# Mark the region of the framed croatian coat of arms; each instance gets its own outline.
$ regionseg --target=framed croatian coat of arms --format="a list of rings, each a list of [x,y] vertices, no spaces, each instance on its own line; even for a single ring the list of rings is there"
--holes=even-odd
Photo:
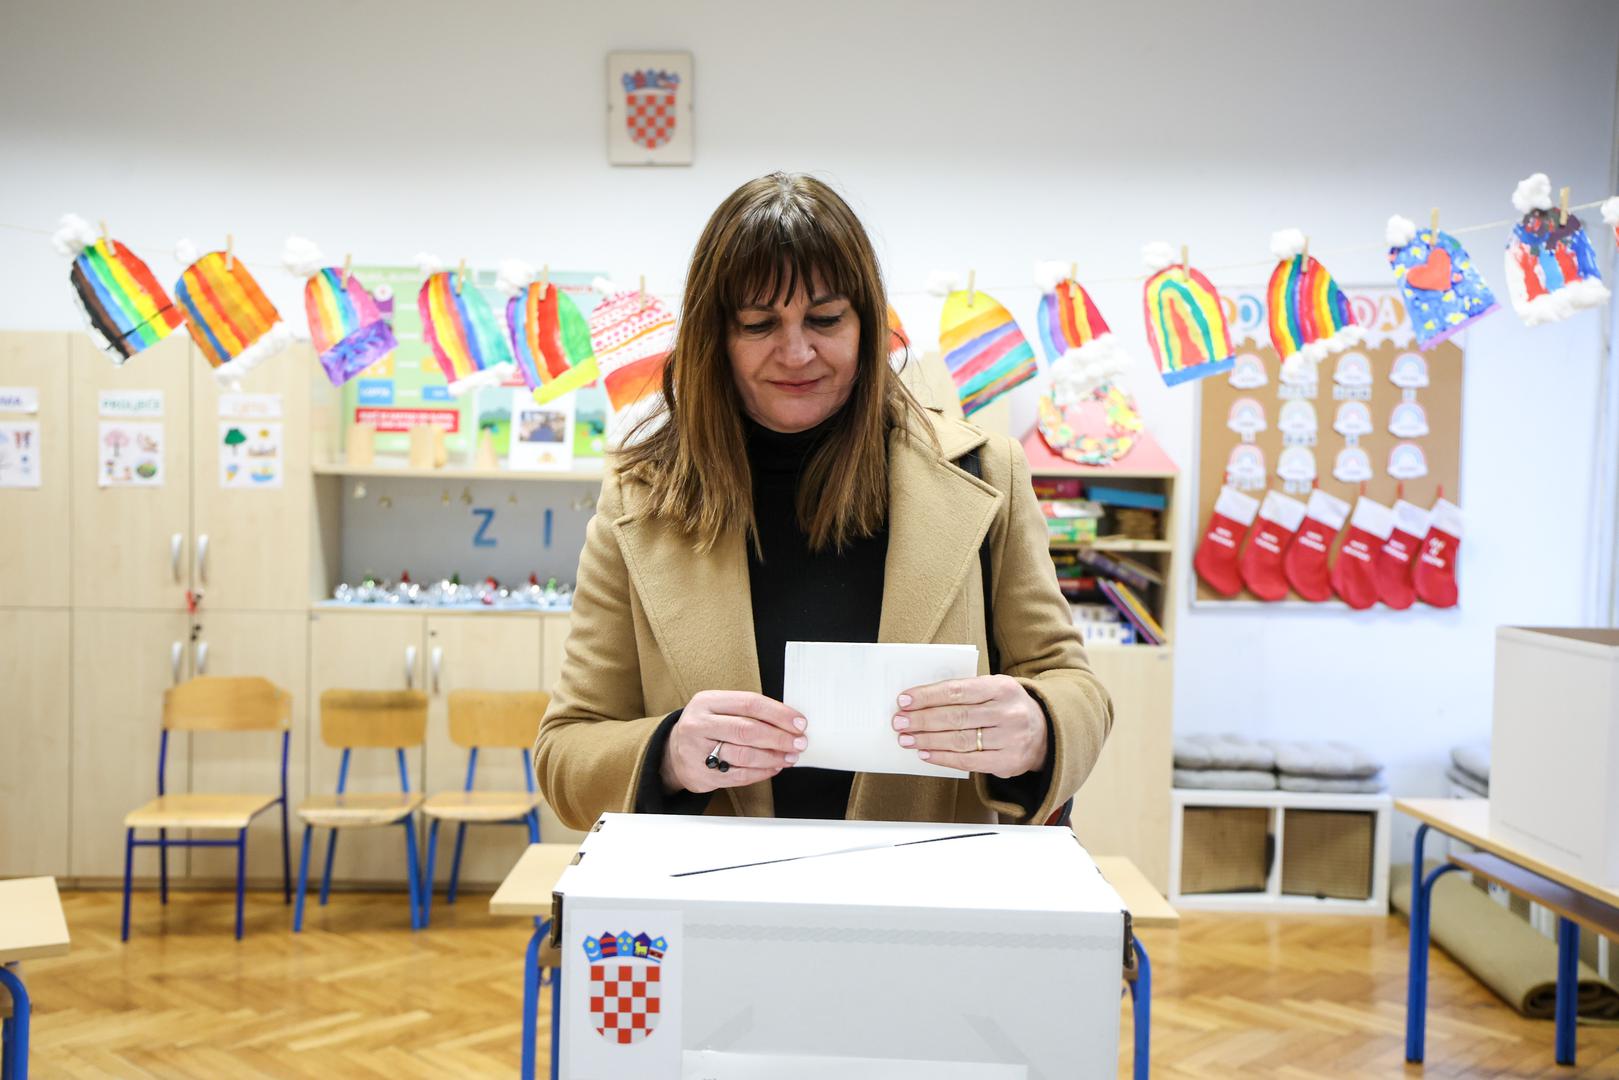
[[[607,74],[609,163],[616,165],[689,165],[693,159],[693,61],[690,52],[613,52],[608,55]]]

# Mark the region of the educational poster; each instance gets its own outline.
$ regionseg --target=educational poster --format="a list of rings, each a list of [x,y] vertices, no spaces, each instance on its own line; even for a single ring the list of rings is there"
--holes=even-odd
[[[0,488],[39,488],[41,484],[40,441],[40,426],[38,421],[0,421]]]
[[[1261,501],[1272,490],[1306,502],[1315,486],[1353,507],[1361,493],[1387,507],[1400,498],[1425,510],[1440,496],[1465,508],[1460,483],[1464,350],[1452,339],[1426,352],[1418,351],[1406,306],[1395,287],[1345,288],[1356,323],[1367,330],[1367,340],[1321,360],[1313,377],[1285,378],[1269,335],[1265,288],[1257,286],[1224,290],[1222,298],[1237,352],[1231,371],[1201,381],[1193,546],[1202,541],[1223,483]],[[1245,587],[1235,597],[1222,596],[1194,572],[1194,606],[1264,603]],[[1318,607],[1291,589],[1270,607]],[[1345,529],[1338,528],[1328,558],[1335,562]]]
[[[280,422],[243,419],[220,420],[220,444],[219,448],[220,486],[227,489],[240,488],[274,489],[282,487],[284,474],[283,426]]]
[[[374,451],[379,454],[408,454],[410,428],[419,425],[435,425],[445,429],[447,450],[453,456],[471,454],[481,429],[492,432],[497,455],[507,452],[510,414],[509,388],[524,386],[517,371],[504,385],[451,397],[447,380],[423,336],[417,297],[426,276],[416,266],[356,266],[385,320],[391,325],[398,347],[342,385],[343,414],[349,423],[366,422],[375,426]],[[576,391],[574,449],[575,457],[601,457],[606,413],[604,392],[599,383]],[[592,310],[600,298],[591,286],[598,272],[549,270],[548,281],[572,297],[583,312]],[[503,323],[507,300],[495,287],[495,272],[468,270],[467,287],[478,288]]]
[[[158,487],[164,484],[164,424],[160,421],[103,420],[99,424],[97,436],[100,465],[98,472],[98,487]]]
[[[531,392],[524,387],[511,391],[512,401],[508,466],[512,471],[567,471],[572,468],[574,453],[574,395],[568,394],[542,405],[535,402]]]

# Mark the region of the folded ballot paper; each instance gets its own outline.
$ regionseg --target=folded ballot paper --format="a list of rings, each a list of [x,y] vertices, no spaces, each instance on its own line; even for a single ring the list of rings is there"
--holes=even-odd
[[[971,645],[934,644],[810,642],[789,641],[785,653],[784,702],[805,716],[808,745],[796,766],[876,773],[962,777],[967,773],[921,760],[916,750],[899,746],[892,723],[901,691],[945,680],[972,677],[978,674],[978,649]]]

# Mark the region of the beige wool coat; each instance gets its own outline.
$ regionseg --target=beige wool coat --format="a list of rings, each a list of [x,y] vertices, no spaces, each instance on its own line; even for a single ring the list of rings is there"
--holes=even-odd
[[[922,434],[899,427],[889,434],[889,521],[879,639],[884,642],[971,643],[980,648],[980,673],[988,673],[980,552],[987,533],[992,556],[993,607],[1002,671],[1018,680],[1044,707],[1051,721],[1054,754],[1051,786],[1034,814],[991,795],[983,773],[964,779],[861,773],[853,779],[847,816],[853,820],[1041,823],[1077,791],[1096,761],[1113,722],[1110,698],[1091,671],[1056,578],[1022,446],[1006,437],[991,437],[971,424],[929,412],[943,454]],[[564,662],[538,733],[534,763],[540,788],[562,823],[586,830],[604,812],[632,812],[650,739],[664,717],[702,690],[761,691],[752,621],[747,540],[738,529],[702,555],[685,535],[643,512],[644,487],[608,474],[581,556]],[[773,813],[772,786],[766,782],[715,792],[707,814],[769,817]],[[981,480],[954,463],[975,447],[981,447]]]

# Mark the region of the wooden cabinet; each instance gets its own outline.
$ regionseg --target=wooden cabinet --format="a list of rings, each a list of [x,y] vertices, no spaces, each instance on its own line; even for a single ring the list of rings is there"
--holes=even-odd
[[[175,333],[118,368],[83,334],[70,335],[72,382],[72,469],[71,592],[73,604],[104,609],[162,611],[183,608],[185,590],[190,587],[191,446],[190,382],[193,359],[188,337]],[[154,391],[162,394],[162,415],[138,422],[162,425],[158,480],[153,486],[100,486],[106,472],[124,468],[126,457],[140,454],[139,443],[104,445],[103,425],[115,422],[101,416],[100,396],[107,391]]]
[[[1092,854],[1126,854],[1132,859],[1152,884],[1163,893],[1168,891],[1172,770],[1171,708],[1173,687],[1172,649],[1165,647],[1133,646],[1094,646],[1088,653],[1093,669],[1113,699],[1114,725],[1096,766],[1076,797],[1072,818],[1074,832]]]
[[[69,335],[65,333],[8,332],[0,335],[0,387],[19,388],[37,395],[37,413],[11,412],[0,404],[0,422],[37,423],[38,431],[25,436],[33,447],[17,447],[9,438],[0,444],[0,457],[33,453],[39,468],[39,488],[0,487],[0,523],[26,523],[26,527],[0,527],[0,607],[67,608],[70,603],[69,521],[70,491],[70,424]]]
[[[542,622],[532,614],[431,614],[425,621],[430,709],[425,773],[428,793],[460,789],[465,785],[466,751],[451,741],[448,726],[448,697],[454,690],[536,690],[542,687]],[[461,870],[462,884],[499,884],[528,844],[527,830],[514,826],[469,827]],[[518,750],[486,750],[479,754],[477,787],[482,790],[523,791],[523,765]],[[437,878],[447,883],[453,848],[455,825],[441,825]],[[533,717],[536,734],[540,717]]]
[[[309,615],[309,732],[309,793],[335,792],[341,751],[326,745],[319,735],[319,698],[327,689],[425,689],[425,616],[417,611],[347,611],[317,610]],[[405,847],[397,827],[385,829],[342,830],[347,834],[339,844],[333,876],[339,881],[399,884],[406,881]],[[354,752],[348,776],[348,791],[399,791],[397,757],[392,751],[368,749]],[[423,791],[423,753],[420,749],[407,750],[407,770],[412,791]],[[328,830],[319,830],[321,843],[311,850],[311,880],[317,878]]]
[[[68,874],[69,863],[70,719],[68,707],[69,657],[69,613],[65,611],[0,609],[0,726],[0,877]]]
[[[155,796],[163,691],[190,676],[189,621],[185,614],[84,610],[72,613],[72,665],[75,675],[72,699],[71,836],[70,874],[82,878],[114,878],[122,876],[124,859],[124,815]],[[187,760],[171,752],[167,773],[168,791],[176,793],[190,791]],[[137,851],[136,874],[144,878],[156,878],[158,865],[155,851]],[[183,875],[189,862],[184,850],[169,855],[171,875]]]
[[[289,814],[307,793],[307,765],[309,758],[309,704],[307,678],[309,622],[305,612],[211,612],[198,617],[190,658],[193,672],[201,676],[262,676],[292,694],[292,734],[288,770]],[[191,790],[200,792],[263,793],[273,795],[279,788],[280,734],[253,732],[200,732],[173,736],[170,760],[189,761]],[[255,819],[249,833],[247,876],[257,884],[279,887],[282,871],[279,808],[272,808]],[[226,884],[234,881],[236,862],[235,851],[200,847],[191,853],[190,877]],[[296,861],[298,832],[296,817],[292,817],[292,858]],[[210,832],[210,837],[228,837],[228,833]]]
[[[298,344],[249,372],[241,386],[244,393],[278,395],[280,415],[260,419],[220,418],[220,391],[210,369],[199,360],[191,365],[192,520],[190,542],[191,577],[209,609],[306,612],[310,600],[311,486],[309,433],[309,378],[319,368],[309,346]],[[267,440],[279,427],[282,454],[280,486],[225,487],[222,483],[222,454],[243,459],[224,462],[246,471],[254,462],[244,455]],[[226,446],[224,437],[233,428],[252,436],[245,445]]]

